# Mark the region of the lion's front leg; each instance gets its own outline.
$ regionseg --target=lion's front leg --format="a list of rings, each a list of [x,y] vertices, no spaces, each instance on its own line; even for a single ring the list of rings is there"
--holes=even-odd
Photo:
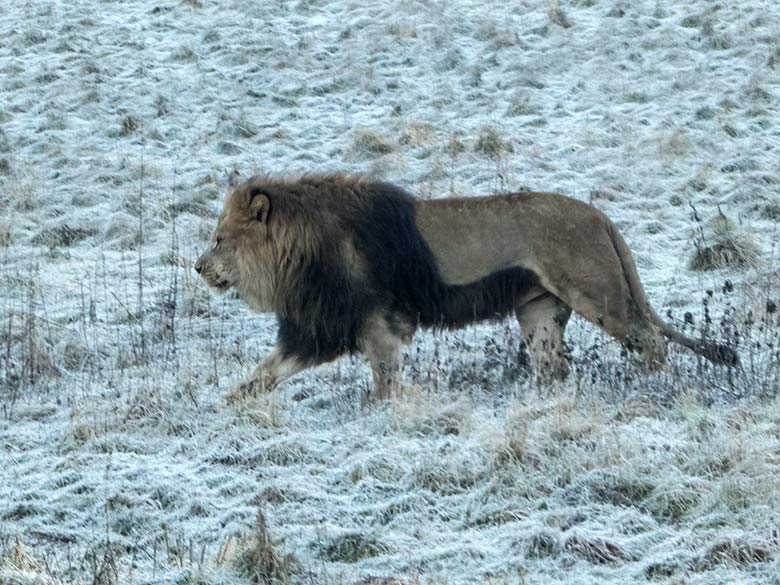
[[[253,372],[250,377],[242,382],[227,395],[228,401],[234,401],[256,396],[263,393],[271,392],[283,381],[306,368],[297,356],[284,352],[278,344],[272,350],[270,354],[263,359]]]
[[[386,318],[377,314],[369,318],[364,325],[359,342],[360,347],[368,356],[372,370],[375,396],[380,399],[384,399],[400,393],[404,387],[401,378],[402,355],[401,351],[404,341],[411,341],[412,332],[398,331],[391,327]]]

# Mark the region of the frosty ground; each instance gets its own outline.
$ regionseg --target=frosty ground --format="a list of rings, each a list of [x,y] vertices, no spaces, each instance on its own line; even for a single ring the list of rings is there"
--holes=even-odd
[[[145,2],[9,0],[0,6],[0,554],[0,583],[395,583],[780,583],[780,386],[778,300],[780,5],[769,1],[730,3],[597,0],[492,2],[219,2],[208,0]],[[669,369],[649,375],[613,341],[576,319],[568,331],[574,374],[563,385],[541,389],[518,363],[519,331],[515,322],[482,325],[449,335],[420,334],[406,355],[406,376],[420,391],[381,403],[366,401],[370,374],[360,358],[348,358],[300,375],[272,395],[229,405],[224,396],[274,343],[274,318],[250,313],[239,299],[215,296],[196,278],[191,265],[210,238],[228,175],[348,170],[398,183],[422,198],[531,189],[557,191],[591,202],[617,221],[632,249],[651,300],[660,313],[691,334],[718,337],[738,346],[745,368],[729,373],[672,348]]]

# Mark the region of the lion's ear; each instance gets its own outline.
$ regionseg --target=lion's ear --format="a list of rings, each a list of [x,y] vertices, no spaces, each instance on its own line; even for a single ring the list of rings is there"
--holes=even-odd
[[[263,224],[267,223],[269,212],[270,214],[270,201],[266,194],[260,193],[262,192],[254,193],[253,191],[249,209],[252,215],[257,221]]]

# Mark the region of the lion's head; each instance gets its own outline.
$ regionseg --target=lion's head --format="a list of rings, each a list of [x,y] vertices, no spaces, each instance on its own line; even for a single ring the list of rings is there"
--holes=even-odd
[[[316,307],[315,297],[324,291],[321,280],[326,277],[335,282],[336,289],[354,285],[353,276],[365,282],[368,269],[362,256],[355,250],[351,231],[360,219],[370,197],[364,193],[367,184],[362,179],[335,174],[277,178],[265,176],[255,176],[229,189],[213,236],[211,249],[201,255],[194,267],[208,284],[219,292],[235,289],[241,298],[258,311],[297,316],[296,305]]]
[[[271,245],[269,236],[271,207],[270,195],[251,180],[230,188],[213,235],[210,249],[204,252],[196,262],[195,268],[208,285],[220,292],[235,289],[240,296],[260,311],[271,311],[275,277],[275,246]]]

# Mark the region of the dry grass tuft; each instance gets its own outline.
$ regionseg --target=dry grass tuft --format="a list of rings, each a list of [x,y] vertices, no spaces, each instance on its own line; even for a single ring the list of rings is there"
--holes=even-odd
[[[37,245],[53,247],[69,247],[73,245],[97,234],[97,230],[93,228],[75,226],[71,226],[67,224],[43,229],[32,239],[32,243]]]
[[[431,401],[422,396],[413,395],[408,397],[399,397],[393,404],[393,416],[394,430],[414,436],[426,436],[449,435],[463,436],[470,432],[472,425],[473,404],[466,398],[452,402]]]
[[[411,580],[401,579],[393,577],[375,577],[371,576],[357,582],[357,585],[420,585],[420,581],[417,579]]]
[[[701,232],[701,236],[696,242],[696,251],[689,264],[690,270],[705,271],[731,267],[749,268],[758,266],[761,253],[760,247],[752,233],[722,213],[718,213]]]
[[[511,141],[503,138],[495,128],[489,127],[483,127],[480,132],[477,142],[475,146],[475,150],[484,154],[492,158],[499,158],[505,152],[514,152],[514,147]]]
[[[374,537],[358,532],[349,532],[337,536],[319,545],[319,555],[325,560],[332,562],[348,563],[350,564],[358,562],[364,559],[374,557],[388,553],[389,549],[386,545]]]
[[[280,553],[273,543],[269,535],[264,514],[259,510],[254,529],[235,544],[236,553],[233,559],[233,565],[241,575],[256,584],[267,584],[286,583],[290,582],[293,567],[295,560],[292,555]],[[223,557],[228,553],[221,551]]]
[[[573,534],[565,540],[563,547],[565,551],[573,554],[593,564],[614,564],[624,562],[631,562],[638,559],[629,551],[616,542],[605,538],[599,537],[586,536],[581,534]]]
[[[704,486],[699,482],[688,481],[679,477],[670,479],[668,483],[657,486],[650,497],[644,502],[649,513],[660,521],[679,521],[696,509],[701,503]]]
[[[44,562],[28,554],[23,544],[17,537],[13,544],[6,547],[0,553],[0,584],[5,585],[52,585],[56,582],[50,575]]]
[[[523,550],[525,558],[534,559],[544,559],[558,556],[561,551],[561,543],[557,533],[547,529],[543,529],[531,534],[528,538],[523,541]]]
[[[2,334],[3,367],[0,371],[0,388],[9,390],[11,409],[18,396],[17,391],[22,386],[34,384],[42,379],[61,376],[61,372],[54,359],[52,351],[54,343],[45,319],[40,316],[42,302],[33,272],[26,284],[24,292],[24,307],[19,314],[12,312],[0,323]]]
[[[777,557],[778,549],[776,545],[772,547],[762,544],[752,543],[740,538],[732,538],[719,541],[707,548],[698,564],[705,570],[712,570],[718,565],[725,564],[744,565],[771,562]]]
[[[172,203],[167,206],[168,213],[175,217],[183,213],[188,213],[202,217],[210,217],[212,214],[210,203],[206,197],[201,195],[179,200]]]
[[[2,222],[4,223],[0,223],[0,247],[8,247],[12,241],[12,237],[11,228],[8,223]]]
[[[440,453],[432,456],[427,460],[419,461],[411,479],[414,487],[427,490],[433,493],[447,496],[464,493],[471,489],[481,481],[485,480],[484,471],[476,460],[470,460],[462,452],[456,453]]]
[[[506,111],[506,115],[515,117],[520,116],[526,116],[537,115],[540,113],[540,109],[531,103],[529,95],[523,91],[512,96],[510,103]]]
[[[555,2],[548,10],[548,16],[551,22],[563,28],[569,28],[573,25],[561,7]]]
[[[533,416],[528,409],[517,404],[513,404],[508,410],[503,427],[498,437],[495,446],[496,453],[494,463],[497,469],[508,465],[525,465],[535,467],[540,463],[541,459],[536,450],[539,446],[533,441],[529,441],[529,422]]]
[[[496,463],[499,466],[516,463],[520,464],[531,461],[535,463],[536,457],[528,452],[528,428],[524,420],[522,424],[514,425],[507,425],[503,436],[497,448]]]
[[[120,122],[120,127],[118,132],[119,136],[127,136],[135,132],[140,126],[140,121],[133,116],[127,114]]]
[[[354,152],[359,155],[368,158],[372,158],[393,152],[395,148],[386,138],[377,132],[369,131],[362,131],[357,133],[353,140],[352,147]]]
[[[37,210],[41,205],[42,201],[41,192],[41,179],[36,175],[34,170],[23,169],[25,170],[12,170],[11,175],[4,180],[3,189],[0,193],[0,202],[4,208],[6,203],[18,211],[23,212],[29,212]]]
[[[780,222],[780,203],[774,202],[768,202],[763,208],[760,213],[762,218],[777,222]]]
[[[597,501],[624,507],[639,507],[653,493],[655,486],[650,478],[625,472],[613,471],[600,471],[589,475],[587,483],[591,497]]]
[[[426,123],[411,123],[406,126],[399,141],[403,145],[408,145],[414,147],[429,144],[432,138],[434,130],[433,126]]]

